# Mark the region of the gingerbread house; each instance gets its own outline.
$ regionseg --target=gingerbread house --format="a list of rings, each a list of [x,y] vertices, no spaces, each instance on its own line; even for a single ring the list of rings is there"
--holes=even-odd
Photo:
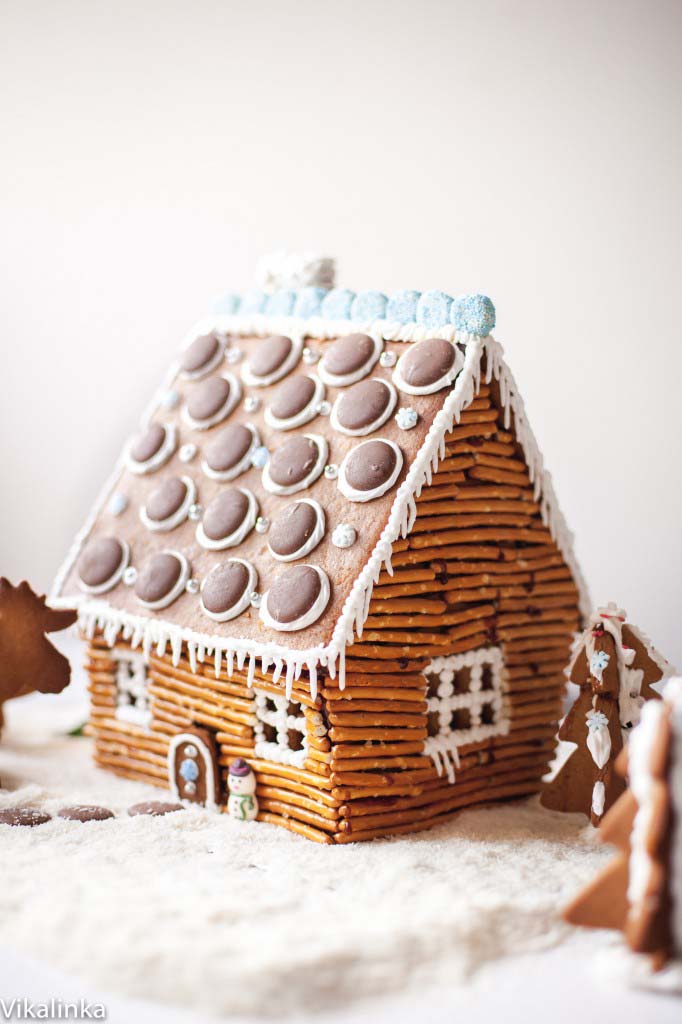
[[[229,764],[243,757],[255,772],[259,817],[321,842],[344,843],[426,828],[468,805],[538,792],[552,755],[571,640],[590,608],[570,539],[502,348],[490,335],[495,316],[491,300],[477,294],[453,298],[440,291],[358,292],[332,287],[329,261],[302,263],[289,286],[266,272],[264,288],[227,299],[194,327],[79,536],[56,582],[52,601],[77,606],[88,653],[95,760],[115,773],[170,788],[181,800],[225,808]]]

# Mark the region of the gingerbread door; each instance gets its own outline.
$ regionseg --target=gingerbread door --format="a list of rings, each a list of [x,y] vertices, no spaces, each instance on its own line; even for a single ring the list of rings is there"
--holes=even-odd
[[[194,803],[214,809],[218,802],[218,767],[216,745],[212,736],[207,730],[197,729],[178,734],[171,739],[168,756],[168,768],[170,788],[176,798],[186,803]]]

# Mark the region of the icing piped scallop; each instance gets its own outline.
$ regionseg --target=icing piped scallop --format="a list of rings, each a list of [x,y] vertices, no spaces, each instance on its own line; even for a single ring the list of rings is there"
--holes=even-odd
[[[346,387],[360,380],[368,374],[379,358],[384,344],[378,337],[358,333],[344,336],[331,343],[325,350],[319,365],[318,372],[323,382],[329,386]]]
[[[258,513],[258,503],[250,490],[238,488],[227,488],[222,491],[209,503],[204,512],[202,520],[196,531],[196,540],[205,548],[211,550],[221,550],[239,545],[254,527]]]
[[[132,440],[126,454],[126,463],[129,470],[138,475],[144,475],[152,472],[164,465],[176,450],[177,444],[177,432],[174,426],[152,422],[139,434]]]
[[[282,383],[272,399],[271,403],[264,413],[265,422],[273,429],[290,430],[304,425],[313,419],[318,413],[318,406],[325,398],[325,387],[316,376],[300,374],[292,377]]]
[[[190,394],[183,411],[183,416],[187,424],[195,429],[204,430],[216,425],[228,417],[240,400],[242,392],[240,383],[232,373],[225,373],[221,375],[209,377],[196,386]]]
[[[218,564],[211,570],[202,583],[200,601],[203,612],[214,621],[221,622],[229,621],[237,617],[250,606],[251,596],[256,590],[258,582],[258,575],[251,563],[242,559],[232,558]]]
[[[189,564],[187,558],[178,551],[166,550],[151,555],[143,564],[137,576],[134,587],[135,596],[141,604],[150,610],[158,610],[167,607],[183,593],[189,577]]]
[[[385,439],[372,439],[360,443],[346,454],[339,469],[338,482],[339,490],[348,500],[361,503],[373,500],[385,494],[397,481],[403,466],[403,456],[399,447],[392,441]]]
[[[189,380],[198,379],[206,375],[218,366],[224,357],[224,345],[221,339],[214,333],[198,335],[194,340],[182,353],[180,363],[180,370],[182,377]]]
[[[310,486],[321,474],[327,461],[328,449],[327,441],[320,435],[306,434],[289,438],[272,453],[262,473],[262,483],[266,490],[273,494],[284,495],[293,494]]]
[[[242,379],[248,386],[263,387],[276,383],[289,373],[297,364],[301,355],[303,344],[301,338],[293,338],[282,335],[274,335],[261,340],[252,351],[248,360],[242,368]]]
[[[324,536],[326,524],[324,511],[318,502],[308,499],[300,499],[285,507],[271,525],[269,534],[268,549],[274,558],[282,562],[290,562],[306,556],[318,545]]]
[[[91,537],[81,552],[76,567],[81,589],[91,594],[102,594],[114,588],[121,579],[129,561],[130,552],[127,542],[111,536]]]
[[[154,532],[167,532],[179,526],[187,517],[190,507],[196,502],[196,487],[192,479],[186,476],[180,477],[174,476],[166,479],[151,493],[146,503],[140,510],[140,519],[147,528]]]
[[[383,425],[390,417],[397,403],[397,395],[395,387],[389,382],[381,378],[373,378],[356,383],[338,395],[333,407],[330,420],[333,428],[348,436],[361,436],[369,434]]]
[[[436,392],[450,385],[458,375],[464,364],[463,356],[455,344],[441,338],[431,338],[412,344],[400,358],[393,373],[393,381],[402,392],[414,395],[424,395]]]
[[[252,424],[228,424],[213,438],[205,450],[205,457],[201,465],[202,471],[210,478],[221,481],[230,481],[251,468],[251,457],[261,443],[257,429]]]
[[[329,602],[330,594],[329,580],[325,572],[318,567],[307,564],[290,566],[283,571],[272,586],[263,596],[260,607],[260,618],[267,626],[278,631],[291,632],[303,629],[318,620],[324,612]]]

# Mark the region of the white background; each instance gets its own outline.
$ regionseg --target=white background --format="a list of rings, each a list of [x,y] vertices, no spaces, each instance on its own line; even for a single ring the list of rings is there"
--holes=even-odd
[[[99,486],[185,331],[223,289],[249,286],[258,256],[279,247],[320,249],[339,258],[340,283],[357,289],[413,287],[489,293],[498,307],[498,328],[577,543],[577,550],[596,601],[620,601],[669,658],[682,664],[682,632],[679,628],[682,478],[678,400],[682,370],[679,322],[682,151],[680,126],[682,5],[671,1],[323,2],[23,2],[0,3],[0,276],[2,292],[0,342],[0,572],[46,588]]]

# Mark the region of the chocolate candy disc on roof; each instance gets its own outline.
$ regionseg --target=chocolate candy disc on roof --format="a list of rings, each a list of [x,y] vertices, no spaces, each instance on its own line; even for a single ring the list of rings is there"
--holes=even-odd
[[[368,374],[379,358],[383,345],[380,339],[358,333],[342,337],[331,343],[325,350],[319,365],[318,372],[323,382],[331,386],[344,387],[359,381]]]
[[[126,462],[131,472],[140,475],[152,472],[167,462],[177,447],[177,434],[174,426],[153,422],[134,438],[127,451]]]
[[[286,506],[273,522],[270,529],[268,547],[273,557],[282,562],[289,562],[308,555],[321,541],[325,532],[325,514],[319,503],[310,499],[301,499]]]
[[[207,429],[216,425],[229,416],[241,398],[241,385],[233,374],[227,373],[220,376],[212,376],[196,385],[190,393],[183,411],[183,416],[188,425],[196,429]]]
[[[463,367],[463,357],[456,345],[442,338],[432,338],[412,344],[400,358],[393,373],[393,381],[402,392],[415,395],[430,394],[450,385]]]
[[[215,621],[224,622],[235,618],[250,606],[251,596],[257,588],[258,576],[253,566],[245,560],[234,558],[216,565],[205,578],[201,590],[201,608],[207,616]]]
[[[295,367],[300,358],[303,346],[301,339],[279,335],[264,338],[256,344],[242,370],[242,379],[246,385],[259,387],[271,385],[280,380]]]
[[[167,532],[177,527],[186,519],[190,508],[196,500],[196,488],[192,478],[172,476],[163,481],[149,496],[146,503],[140,510],[140,519],[149,530],[156,532]]]
[[[362,436],[370,433],[382,426],[390,417],[397,402],[397,393],[392,384],[380,378],[371,378],[357,383],[338,395],[331,413],[331,423],[333,428],[348,436]]]
[[[202,463],[202,471],[213,479],[227,481],[234,479],[250,468],[252,452],[261,444],[257,429],[250,424],[228,424],[213,438],[205,450],[205,457]]]
[[[325,388],[321,381],[313,376],[300,374],[292,377],[282,383],[273,396],[270,406],[264,412],[265,421],[272,429],[290,430],[301,426],[313,419],[318,413],[318,405],[324,400]]]
[[[205,509],[202,521],[198,526],[196,532],[197,541],[205,548],[211,550],[220,550],[240,544],[254,527],[258,513],[258,505],[254,496],[249,490],[232,487],[223,490],[214,497]]]
[[[328,447],[326,440],[322,436],[310,434],[291,437],[273,452],[263,471],[262,479],[263,485],[270,493],[285,495],[292,494],[308,487],[319,477],[323,470],[327,459]]]
[[[99,536],[90,538],[81,551],[77,564],[77,571],[81,588],[88,593],[100,594],[112,589],[120,580],[129,560],[129,548],[126,542],[111,536]]]
[[[196,337],[192,343],[185,349],[181,356],[180,366],[182,376],[188,379],[197,379],[205,375],[219,365],[224,356],[224,345],[218,336],[214,332]]]
[[[374,439],[360,443],[345,456],[339,471],[338,484],[340,490],[345,497],[354,502],[366,502],[382,496],[394,485],[402,469],[403,459],[401,450],[394,442],[384,439]]]
[[[183,593],[189,574],[189,562],[179,551],[165,550],[151,555],[143,564],[137,576],[134,587],[135,594],[140,603],[149,609],[156,610],[167,607]]]
[[[290,632],[305,628],[319,619],[327,607],[330,596],[329,580],[324,571],[315,566],[304,564],[288,566],[280,575],[274,584],[263,597],[260,608],[260,616],[263,622],[270,627],[279,631]]]

